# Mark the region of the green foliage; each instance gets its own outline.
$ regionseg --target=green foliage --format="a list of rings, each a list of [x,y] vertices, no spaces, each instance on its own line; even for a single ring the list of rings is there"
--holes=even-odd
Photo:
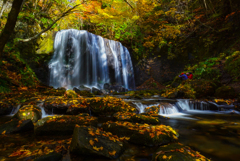
[[[240,79],[240,64],[239,66],[240,62],[240,51],[236,51],[231,54],[233,55],[231,55],[227,57],[226,56],[225,68],[230,74],[233,77],[234,81],[239,81]]]

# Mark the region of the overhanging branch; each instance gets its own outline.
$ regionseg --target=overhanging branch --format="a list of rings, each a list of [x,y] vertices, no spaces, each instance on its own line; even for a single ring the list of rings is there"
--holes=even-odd
[[[45,29],[36,35],[32,37],[25,39],[19,39],[18,42],[28,42],[37,38],[42,34],[50,29],[51,29],[52,26],[58,21],[62,18],[68,15],[68,13],[69,15],[71,11],[75,8],[81,4],[79,4],[71,8],[65,12],[58,18],[49,26]]]

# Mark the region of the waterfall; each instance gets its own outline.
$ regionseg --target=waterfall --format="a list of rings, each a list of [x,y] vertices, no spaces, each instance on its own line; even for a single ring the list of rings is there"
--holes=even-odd
[[[115,41],[106,39],[94,34],[88,32],[83,30],[68,29],[70,30],[62,30],[57,33],[55,38],[54,45],[54,54],[52,58],[49,63],[50,73],[50,86],[53,86],[54,88],[63,87],[69,89],[76,87],[78,88],[81,85],[85,85],[91,87],[96,87],[103,88],[103,83],[109,83],[122,86],[127,89],[134,90],[135,88],[134,74],[130,55],[126,47],[122,46],[120,42]]]
[[[136,106],[139,110],[139,113],[143,113],[145,112],[145,108],[154,106],[159,107],[159,115],[167,115],[172,114],[179,113],[178,109],[176,108],[178,107],[176,107],[170,103],[162,102],[156,104],[146,105],[145,105],[140,102],[131,102],[136,105]]]
[[[191,110],[210,110],[209,105],[209,103],[204,101],[194,100],[182,99],[178,99],[178,103],[177,101],[178,105],[182,108],[180,109],[188,111]]]

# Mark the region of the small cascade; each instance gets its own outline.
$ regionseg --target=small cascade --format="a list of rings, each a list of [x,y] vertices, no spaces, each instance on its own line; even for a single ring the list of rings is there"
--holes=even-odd
[[[125,47],[119,42],[111,40],[106,39],[100,36],[90,33],[84,30],[68,29],[70,30],[62,30],[57,33],[55,38],[54,45],[54,55],[49,63],[50,75],[50,86],[53,86],[54,88],[63,87],[68,89],[79,88],[80,85],[91,87],[98,87],[103,88],[104,83],[110,83],[116,85],[118,85],[130,90],[135,90],[135,85],[133,68],[130,55],[126,47]]]
[[[177,104],[179,105],[181,109],[186,111],[193,110],[210,110],[210,106],[208,102],[197,100],[182,99],[178,99],[178,100]]]
[[[182,110],[186,110],[186,111],[190,110],[189,100],[187,99],[178,99],[177,105],[178,104],[180,106]]]
[[[178,107],[176,107],[170,103],[163,102],[156,104],[147,105],[143,104],[140,102],[133,102],[139,110],[139,113],[143,113],[145,112],[145,108],[155,106],[159,107],[159,114],[162,115],[167,115],[172,114],[179,113],[178,109],[176,108]]]
[[[176,106],[175,106],[170,103],[163,102],[165,103],[160,103],[160,106],[159,115],[167,115],[179,113],[179,112]]]
[[[37,105],[41,110],[42,114],[42,118],[44,118],[50,115],[46,114],[45,110],[43,106],[44,103],[41,103]]]
[[[21,104],[19,104],[19,106],[18,104],[16,108],[14,107],[11,112],[10,115],[11,116],[12,116],[17,113],[21,106]]]

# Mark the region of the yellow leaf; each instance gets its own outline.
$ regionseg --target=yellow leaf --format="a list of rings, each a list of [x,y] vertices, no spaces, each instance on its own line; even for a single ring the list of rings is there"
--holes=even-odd
[[[167,159],[167,156],[165,155],[164,154],[162,158],[164,159]]]
[[[109,151],[109,155],[115,155],[116,153],[115,149],[114,151],[110,152]]]

